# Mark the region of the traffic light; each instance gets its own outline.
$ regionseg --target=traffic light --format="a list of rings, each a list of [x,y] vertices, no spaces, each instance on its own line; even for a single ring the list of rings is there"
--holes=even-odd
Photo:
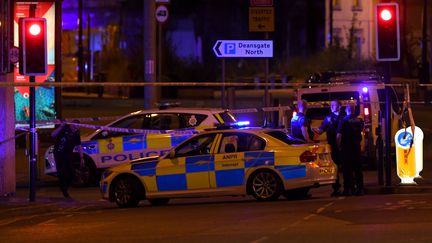
[[[19,21],[19,73],[23,75],[35,76],[36,75],[45,75],[47,72],[47,42],[46,23],[46,19],[42,18],[20,18]]]
[[[399,16],[399,11],[397,3],[384,3],[382,4],[377,4],[376,7],[375,24],[376,22],[375,30],[376,28],[376,55],[377,61],[396,61],[400,60],[400,49]]]

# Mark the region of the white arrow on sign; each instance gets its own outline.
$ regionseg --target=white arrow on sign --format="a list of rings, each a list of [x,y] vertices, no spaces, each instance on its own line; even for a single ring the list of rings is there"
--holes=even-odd
[[[215,44],[213,48],[214,53],[218,57],[229,57],[233,58],[237,57],[256,58],[263,57],[261,58],[268,57],[273,57],[273,40],[218,40]]]

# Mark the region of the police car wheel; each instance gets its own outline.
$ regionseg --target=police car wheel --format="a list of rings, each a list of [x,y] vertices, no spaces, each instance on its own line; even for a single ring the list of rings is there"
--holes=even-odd
[[[277,175],[273,172],[268,170],[261,170],[254,173],[251,178],[249,185],[250,189],[248,190],[253,194],[254,198],[260,201],[269,201],[278,199],[281,193],[282,184],[281,184],[280,180]]]
[[[114,196],[116,204],[120,207],[133,207],[137,206],[140,200],[139,197],[139,186],[136,180],[128,175],[117,180],[114,186]]]
[[[156,198],[154,199],[148,199],[148,200],[151,204],[151,205],[155,206],[159,206],[166,205],[169,201],[171,199],[167,198]]]
[[[95,172],[95,170],[86,162],[83,168],[80,168],[79,165],[75,168],[75,172],[73,184],[77,186],[89,186],[93,184],[94,184]]]

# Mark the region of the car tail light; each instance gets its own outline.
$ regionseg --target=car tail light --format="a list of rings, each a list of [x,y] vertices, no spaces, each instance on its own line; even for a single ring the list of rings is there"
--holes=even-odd
[[[300,162],[303,163],[313,162],[317,160],[317,154],[315,153],[310,152],[312,151],[307,151],[303,152],[300,156]]]

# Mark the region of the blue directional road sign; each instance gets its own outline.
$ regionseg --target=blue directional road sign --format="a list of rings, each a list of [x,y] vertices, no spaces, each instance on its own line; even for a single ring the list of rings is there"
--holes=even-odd
[[[251,58],[260,58],[273,57],[273,40],[218,40],[214,46],[213,49],[217,57],[221,57],[238,58],[242,57]]]

